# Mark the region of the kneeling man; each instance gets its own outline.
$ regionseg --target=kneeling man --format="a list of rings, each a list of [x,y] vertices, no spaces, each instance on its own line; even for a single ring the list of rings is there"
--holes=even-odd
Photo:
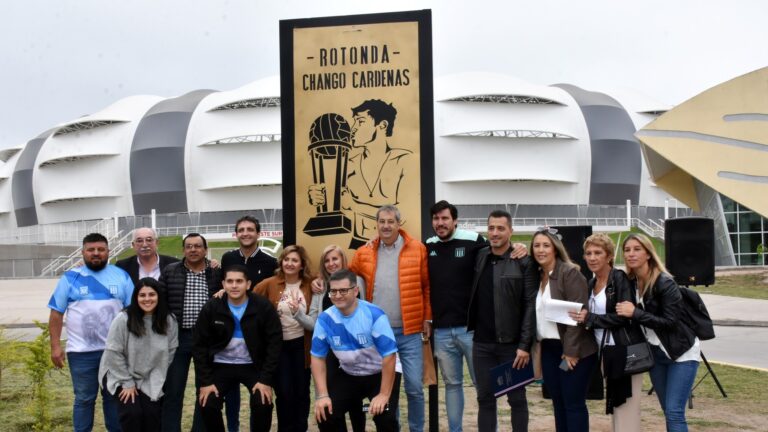
[[[247,268],[242,265],[231,265],[226,269],[223,285],[226,295],[220,298],[212,298],[205,305],[199,314],[195,328],[193,350],[195,369],[201,384],[198,400],[207,432],[225,432],[221,411],[224,394],[242,383],[250,390],[251,431],[270,431],[272,417],[272,389],[282,341],[282,327],[275,309],[266,298],[248,292],[250,285]]]
[[[369,412],[373,417],[377,431],[396,431],[398,427],[396,418],[399,390],[399,378],[396,378],[395,369],[397,347],[394,334],[383,310],[373,304],[358,299],[357,276],[349,270],[339,270],[330,276],[329,295],[334,305],[320,315],[315,326],[311,349],[311,368],[317,391],[314,413],[321,431],[335,431],[344,419],[344,414],[349,407],[360,406],[360,401],[366,398],[370,400]],[[326,356],[330,348],[339,361],[341,370],[335,374],[329,388],[326,378]]]

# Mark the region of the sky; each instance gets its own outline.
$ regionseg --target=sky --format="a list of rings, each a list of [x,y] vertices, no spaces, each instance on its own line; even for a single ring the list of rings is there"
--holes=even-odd
[[[511,75],[535,84],[571,83],[592,91],[629,90],[666,105],[676,105],[720,83],[768,65],[768,4],[763,0],[736,0],[729,2],[706,0],[539,0],[405,1],[373,2],[338,0],[207,0],[24,0],[4,3],[0,23],[0,149],[20,146],[49,128],[101,110],[124,97],[136,95],[176,96],[198,89],[231,90],[261,78],[279,74],[279,20],[288,19],[425,9],[432,9],[434,74],[438,76],[454,73],[483,71]]]

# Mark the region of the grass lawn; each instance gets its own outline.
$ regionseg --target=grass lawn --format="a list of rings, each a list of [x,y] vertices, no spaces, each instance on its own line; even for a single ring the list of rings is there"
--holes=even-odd
[[[706,287],[697,287],[697,291],[702,293],[713,294],[728,296],[768,300],[768,271],[757,273],[731,274],[724,276],[716,276],[715,285]]]
[[[729,398],[722,398],[711,378],[707,378],[696,390],[693,409],[686,413],[693,430],[704,431],[763,430],[768,421],[768,373],[714,364],[713,368],[726,389]],[[27,377],[16,368],[3,374],[0,398],[0,431],[18,432],[31,430],[30,415],[26,409],[30,404],[30,390]],[[72,430],[71,417],[72,389],[68,370],[50,372],[49,381],[52,396],[52,431],[63,431]],[[531,431],[554,431],[551,402],[542,398],[540,388],[532,385],[528,391]],[[644,394],[641,402],[643,417],[643,430],[663,430],[663,416],[658,405],[655,395],[648,396]],[[467,374],[465,381],[465,403],[464,430],[475,431],[477,410],[474,391]],[[604,401],[589,401],[591,431],[610,431],[610,417],[604,414]],[[190,430],[193,407],[192,402],[194,393],[192,371],[189,376],[182,426],[183,430]],[[499,430],[510,430],[509,408],[502,397],[499,403]],[[248,400],[245,389],[241,388],[242,399],[241,418],[241,430],[247,430]],[[447,429],[445,406],[440,402],[440,430]],[[97,406],[95,430],[104,430],[99,401]],[[402,422],[406,422],[407,404],[403,392],[400,398]],[[314,420],[310,420],[310,431],[317,430]],[[646,391],[651,387],[646,375],[644,387]],[[442,400],[444,393],[440,387],[438,400]],[[273,425],[276,425],[276,414],[273,413]],[[699,371],[700,378],[704,369],[703,364]],[[369,430],[373,430],[373,423],[369,421]]]

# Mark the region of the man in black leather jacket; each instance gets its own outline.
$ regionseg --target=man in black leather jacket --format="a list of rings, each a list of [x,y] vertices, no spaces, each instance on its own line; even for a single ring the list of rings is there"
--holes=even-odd
[[[483,431],[496,431],[496,402],[490,376],[490,369],[511,360],[515,368],[525,367],[530,360],[530,352],[536,334],[535,307],[538,280],[535,263],[528,257],[517,259],[510,258],[511,245],[510,238],[512,231],[510,214],[497,209],[488,216],[488,234],[490,246],[479,251],[475,268],[475,274],[469,304],[467,329],[474,330],[473,347],[473,363],[477,382],[478,414],[478,430]],[[528,424],[528,409],[524,386],[507,393],[507,397],[511,410],[513,431],[526,431]]]

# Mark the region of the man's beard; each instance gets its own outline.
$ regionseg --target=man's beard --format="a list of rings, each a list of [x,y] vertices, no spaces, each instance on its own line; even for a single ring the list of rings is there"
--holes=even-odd
[[[453,229],[449,230],[448,234],[444,237],[438,235],[438,238],[443,241],[445,241],[449,240],[454,236],[456,227],[455,229],[455,226]]]
[[[105,260],[103,261],[102,261],[98,264],[94,264],[90,262],[86,261],[85,264],[87,268],[95,272],[102,270],[107,266],[108,262],[109,261]]]

